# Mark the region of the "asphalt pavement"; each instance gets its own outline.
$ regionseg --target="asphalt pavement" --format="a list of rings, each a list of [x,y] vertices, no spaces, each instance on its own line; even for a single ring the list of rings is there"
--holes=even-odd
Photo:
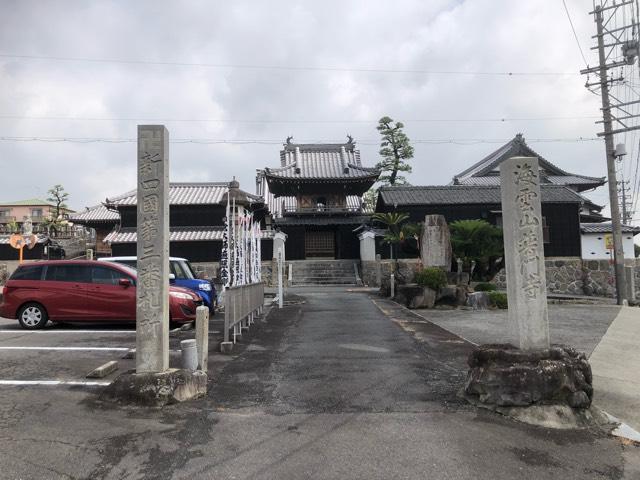
[[[231,357],[216,352],[217,333],[211,334],[209,391],[206,398],[157,410],[115,406],[98,400],[99,385],[0,385],[0,437],[4,449],[0,459],[0,478],[175,479],[189,478],[282,479],[601,479],[640,478],[640,450],[598,431],[558,431],[527,426],[468,405],[456,395],[464,380],[470,343],[386,300],[341,288],[295,289],[305,302],[273,310],[240,339]],[[91,367],[103,360],[118,358],[120,352],[69,350],[0,350],[0,363],[8,365],[0,374],[0,380],[42,378],[81,379]],[[134,344],[133,330],[117,326],[95,329],[71,325],[40,333],[25,333],[0,321],[0,346],[84,346],[126,348]],[[172,345],[190,332],[174,332]]]

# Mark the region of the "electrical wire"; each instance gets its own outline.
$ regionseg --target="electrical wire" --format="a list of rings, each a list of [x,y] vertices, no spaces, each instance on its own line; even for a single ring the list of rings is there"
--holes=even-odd
[[[588,63],[579,40],[573,23],[567,6],[565,0],[562,0],[566,14],[572,30],[577,45],[585,65],[586,66],[588,67]]]
[[[0,136],[0,141],[11,142],[34,142],[57,143],[63,142],[74,143],[132,143],[137,142],[137,138],[115,138],[93,137],[54,137]],[[283,140],[259,139],[221,139],[199,138],[176,138],[170,140],[170,143],[217,144],[252,144],[279,145],[283,144]],[[445,144],[468,145],[495,143],[506,143],[512,139],[466,138],[458,139],[412,139],[411,142],[415,144]],[[596,137],[579,137],[575,138],[528,138],[527,143],[548,143],[601,141]],[[379,145],[379,140],[363,140],[356,143],[363,145]],[[329,141],[315,140],[307,143],[332,143]]]
[[[11,120],[22,119],[26,120],[85,121],[139,122],[169,122],[208,123],[241,123],[264,124],[290,124],[339,123],[364,124],[377,123],[379,120],[329,119],[285,119],[281,120],[267,119],[235,119],[205,118],[199,119],[177,118],[121,117],[87,117],[54,115],[50,116],[16,115],[0,115],[0,120]],[[501,123],[514,122],[537,121],[568,120],[596,119],[600,116],[549,116],[547,117],[505,117],[483,118],[450,118],[410,119],[404,120],[404,123],[486,123],[497,122]]]
[[[273,65],[245,64],[235,64],[161,61],[126,59],[112,59],[56,56],[26,55],[7,53],[0,53],[0,58],[9,58],[19,60],[39,60],[73,62],[108,63],[159,66],[199,67],[206,68],[267,70],[286,71],[320,71],[341,72],[410,74],[457,75],[478,76],[496,76],[500,77],[523,76],[575,76],[580,74],[576,72],[564,72],[500,71],[466,71],[444,70],[406,69],[396,69],[373,67],[357,67],[307,66]]]

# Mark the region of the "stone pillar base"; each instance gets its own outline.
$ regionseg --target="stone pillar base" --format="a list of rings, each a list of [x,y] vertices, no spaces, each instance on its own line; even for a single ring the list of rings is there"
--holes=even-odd
[[[221,353],[228,354],[230,354],[232,352],[234,344],[232,343],[234,342],[221,342],[220,345],[220,349]]]
[[[191,371],[175,369],[170,369],[165,372],[159,373],[136,373],[132,371],[120,375],[108,386],[101,392],[101,399],[118,403],[155,407],[159,407],[201,397],[206,395],[208,378],[206,373],[199,371]]]
[[[593,395],[591,368],[585,355],[568,346],[554,346],[548,349],[538,350],[521,350],[509,345],[480,345],[471,354],[468,361],[470,368],[462,394],[470,403],[508,415],[528,423],[561,428],[573,428],[587,425],[593,418],[593,412],[589,411]]]

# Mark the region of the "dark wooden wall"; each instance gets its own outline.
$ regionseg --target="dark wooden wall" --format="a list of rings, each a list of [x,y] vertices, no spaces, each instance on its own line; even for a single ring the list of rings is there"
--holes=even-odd
[[[170,226],[222,226],[224,217],[226,213],[226,207],[219,205],[170,205]],[[124,228],[135,228],[137,225],[137,213],[136,206],[124,206],[119,208],[121,219],[121,226]]]
[[[219,262],[221,254],[222,245],[222,241],[189,241],[187,242],[170,242],[170,256],[185,258],[192,262]],[[137,256],[136,243],[121,243],[119,244],[112,244],[112,252],[113,256]],[[263,261],[272,259],[273,243],[272,239],[263,239],[261,247],[261,255]]]
[[[334,232],[335,249],[334,254],[334,258],[339,259],[359,259],[360,254],[359,240],[353,230],[359,225],[342,225],[322,226],[306,225],[302,226],[290,225],[282,226],[281,229],[287,236],[285,247],[286,256],[288,260],[305,260],[305,231],[330,231]]]
[[[553,257],[564,256],[581,256],[581,250],[579,215],[579,203],[553,203],[543,202],[542,207],[542,214],[545,218],[548,226],[550,243],[545,244],[545,256]],[[449,224],[457,220],[476,219],[483,219],[496,226],[501,214],[493,213],[501,210],[501,204],[439,205],[401,206],[396,209],[383,204],[379,210],[383,212],[403,212],[409,214],[411,222],[423,222],[425,215],[436,214],[444,215]],[[377,252],[381,254],[384,258],[388,258],[388,245],[381,248],[377,246]],[[400,254],[399,258],[403,258]]]

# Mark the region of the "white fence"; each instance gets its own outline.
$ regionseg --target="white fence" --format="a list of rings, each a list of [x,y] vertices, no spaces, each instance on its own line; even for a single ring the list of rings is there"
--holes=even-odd
[[[243,328],[247,329],[254,321],[254,316],[261,313],[264,305],[264,282],[228,287],[224,293],[225,314],[224,337],[224,343],[230,342],[230,336],[233,335],[233,344],[236,340],[236,336],[241,334]]]

